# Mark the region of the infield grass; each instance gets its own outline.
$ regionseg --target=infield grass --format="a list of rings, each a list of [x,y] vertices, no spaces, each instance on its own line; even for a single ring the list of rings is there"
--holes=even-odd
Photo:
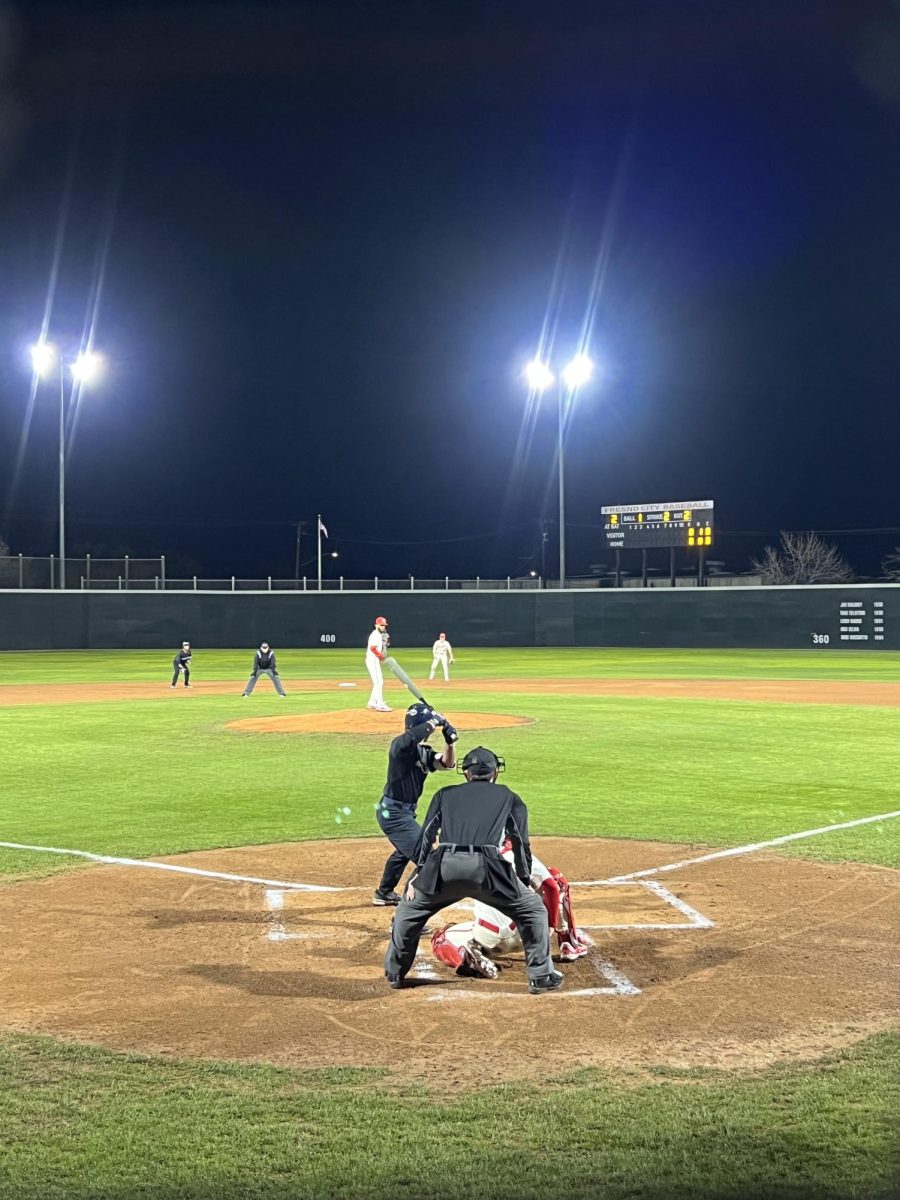
[[[468,652],[449,689],[430,688],[447,712],[508,712],[529,717],[529,725],[464,736],[462,748],[483,740],[508,758],[506,782],[527,800],[533,833],[649,839],[716,846],[736,845],[900,809],[895,762],[900,736],[900,710],[888,708],[466,691],[466,679],[625,676],[795,678],[812,671],[819,678],[900,678],[900,656],[844,652],[791,654],[521,650]],[[364,703],[367,691],[338,689],[340,680],[360,681],[358,655],[329,650],[281,654],[286,687],[300,689],[304,678],[335,679],[335,690],[275,696],[266,680],[248,702],[239,700],[244,657],[237,651],[198,652],[194,667],[195,690],[170,692],[168,658],[153,653],[47,653],[29,658],[29,680],[39,673],[46,683],[156,679],[160,699],[0,708],[0,760],[5,764],[0,813],[0,840],[139,856],[225,846],[378,834],[372,813],[382,785],[388,736],[246,734],[226,728],[235,718],[351,709]],[[900,866],[900,822],[893,821],[790,845],[784,853]],[[0,850],[0,875],[65,870],[70,861]],[[0,655],[0,681],[16,681],[24,656]],[[236,679],[234,695],[203,695],[203,681]],[[394,687],[387,693],[397,707],[405,705],[406,692]]]

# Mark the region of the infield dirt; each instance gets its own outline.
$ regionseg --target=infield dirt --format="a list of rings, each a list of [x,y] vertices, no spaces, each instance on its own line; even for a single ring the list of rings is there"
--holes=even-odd
[[[131,867],[94,866],[39,881],[22,881],[0,887],[0,932],[5,950],[0,981],[0,1029],[53,1035],[132,1051],[271,1062],[301,1067],[348,1065],[389,1067],[405,1078],[440,1080],[442,1089],[559,1072],[576,1067],[725,1066],[756,1068],[777,1060],[810,1058],[898,1024],[900,873],[870,866],[822,864],[764,854],[697,865],[661,877],[672,893],[715,923],[711,928],[649,930],[639,926],[685,920],[662,899],[638,886],[573,889],[576,915],[596,943],[587,959],[564,967],[565,988],[549,997],[529,996],[521,957],[505,959],[499,981],[463,980],[432,960],[427,937],[421,944],[427,976],[400,993],[387,989],[380,967],[392,912],[371,906],[371,888],[385,856],[385,842],[369,839],[206,851],[159,860],[186,866],[345,888],[334,892],[284,892],[281,914],[270,911],[264,887]],[[703,848],[640,842],[547,838],[534,841],[538,854],[576,880],[604,878],[701,854]],[[611,962],[641,993],[575,995],[608,983],[599,970],[601,959]],[[288,939],[272,941],[278,919]]]

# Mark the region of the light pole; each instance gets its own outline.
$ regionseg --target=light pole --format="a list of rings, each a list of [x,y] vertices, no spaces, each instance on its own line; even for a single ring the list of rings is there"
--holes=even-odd
[[[530,389],[540,395],[556,381],[557,387],[558,428],[557,435],[559,529],[559,589],[565,588],[566,570],[565,527],[565,481],[564,458],[565,425],[564,418],[564,398],[567,405],[573,400],[578,390],[590,380],[594,371],[594,365],[587,353],[579,352],[563,369],[558,379],[547,363],[536,357],[525,367],[525,376]]]
[[[102,365],[102,358],[91,350],[83,350],[73,357],[68,358],[51,343],[41,340],[30,348],[33,372],[37,378],[44,378],[50,375],[54,368],[58,367],[59,395],[59,540],[60,588],[65,588],[65,564],[66,560],[65,541],[65,365],[70,365],[74,385],[83,385],[95,378]]]

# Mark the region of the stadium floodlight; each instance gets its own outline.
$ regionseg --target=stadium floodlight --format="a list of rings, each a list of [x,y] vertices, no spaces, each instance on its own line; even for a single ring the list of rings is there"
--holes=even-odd
[[[562,372],[563,379],[570,392],[578,389],[590,380],[594,372],[594,363],[586,353],[577,353]]]
[[[102,368],[103,361],[100,355],[92,351],[82,351],[76,358],[71,367],[73,377],[80,383],[89,383],[97,376]]]
[[[569,400],[573,399],[578,390],[589,382],[594,375],[595,365],[587,353],[579,351],[564,368],[559,379],[555,376],[548,363],[537,356],[526,365],[524,374],[531,392],[542,393],[556,381],[557,385],[557,413],[558,417],[557,458],[559,494],[559,586],[564,589],[566,576],[565,521],[565,471],[564,462],[565,420],[563,390],[567,390]]]
[[[56,366],[58,358],[58,352],[55,346],[51,343],[42,340],[29,347],[33,371],[36,377],[42,378],[49,374],[52,369]]]
[[[555,377],[548,365],[539,358],[535,358],[526,365],[524,373],[530,389],[534,391],[541,392],[554,383]]]
[[[70,366],[73,379],[79,386],[95,380],[102,368],[103,360],[102,356],[90,350],[84,350],[71,358],[43,337],[29,348],[35,378],[44,378],[55,373],[58,378],[59,410],[59,550],[60,588],[66,588],[65,492],[65,454],[66,446],[65,423],[66,407],[65,384],[65,367]]]

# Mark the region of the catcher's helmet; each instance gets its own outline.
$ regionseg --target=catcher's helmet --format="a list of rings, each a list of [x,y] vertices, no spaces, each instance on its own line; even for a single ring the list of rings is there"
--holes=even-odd
[[[505,770],[505,760],[489,749],[482,747],[476,747],[467,753],[458,769],[461,773],[470,775],[474,778],[487,779],[496,772],[500,773]]]
[[[429,706],[422,702],[418,702],[411,705],[407,710],[405,716],[405,729],[408,730],[418,725],[420,725],[432,719],[434,715],[434,710]]]

